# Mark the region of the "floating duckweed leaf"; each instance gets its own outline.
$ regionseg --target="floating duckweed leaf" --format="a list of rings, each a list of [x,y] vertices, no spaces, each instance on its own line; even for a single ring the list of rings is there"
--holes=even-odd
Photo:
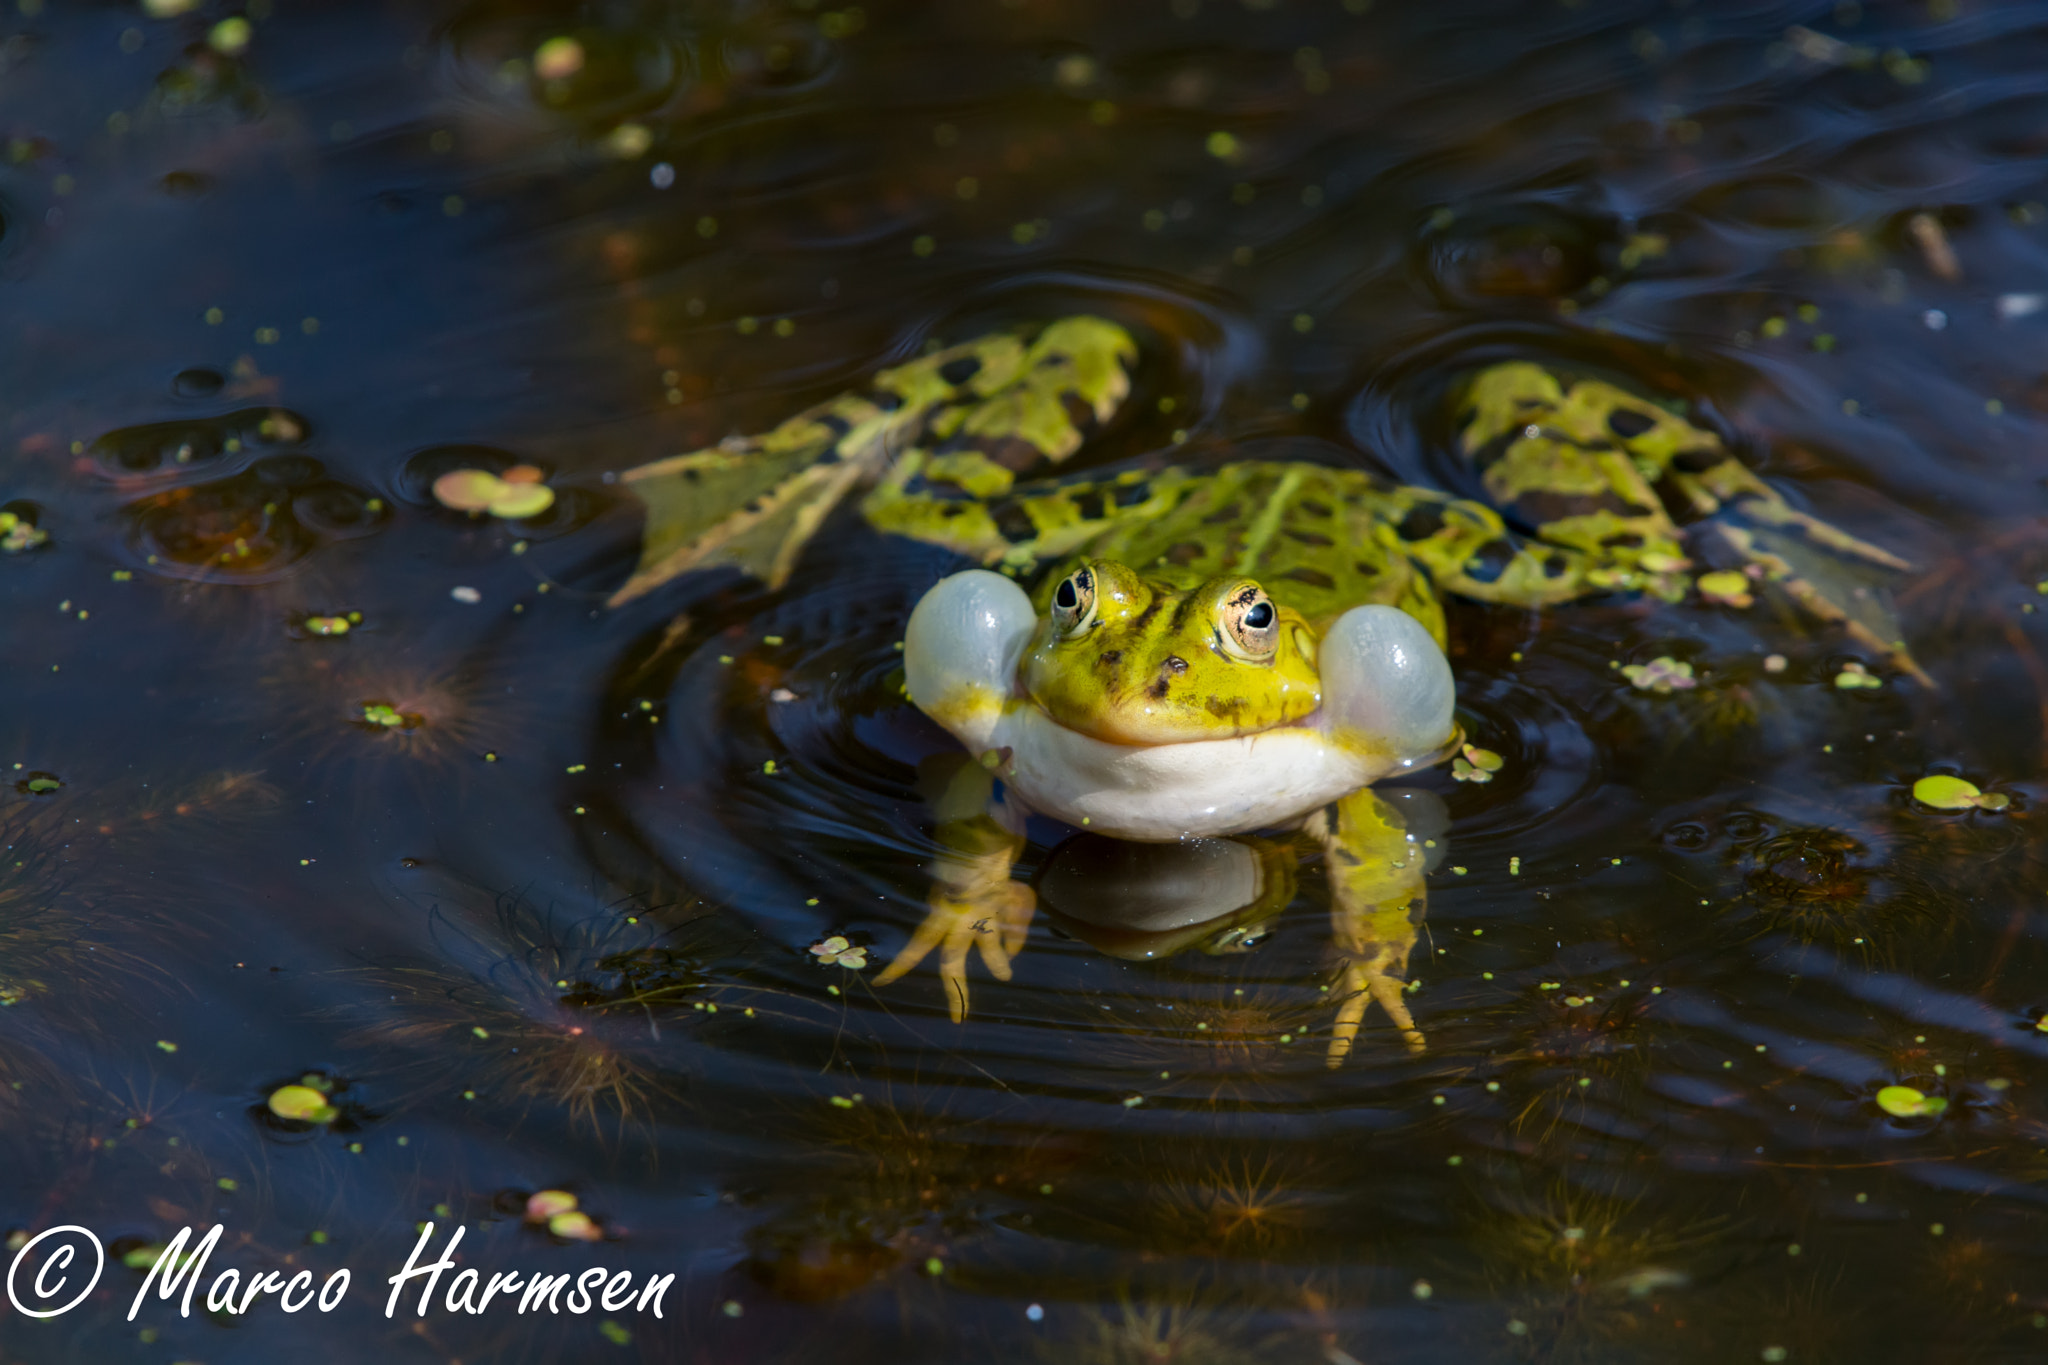
[[[1883,680],[1869,673],[1863,664],[1852,661],[1844,665],[1834,679],[1834,685],[1838,688],[1847,690],[1864,689],[1875,689],[1883,687]]]
[[[1676,690],[1688,690],[1697,686],[1692,665],[1667,656],[1660,656],[1646,665],[1626,665],[1621,671],[1635,688],[1666,696]]]
[[[536,483],[503,484],[504,492],[488,504],[488,510],[491,515],[506,519],[519,519],[539,515],[555,503],[555,492],[544,484]]]
[[[1731,570],[1702,574],[1696,582],[1701,596],[1705,601],[1741,609],[1753,605],[1754,599],[1749,591],[1750,581],[1744,574]]]
[[[208,35],[208,46],[225,55],[237,55],[246,50],[253,36],[253,27],[247,18],[235,16],[220,21],[211,28]]]
[[[602,1238],[602,1229],[587,1213],[572,1210],[554,1215],[547,1220],[547,1228],[551,1235],[567,1240],[596,1241]]]
[[[432,486],[433,495],[441,504],[454,510],[478,512],[488,510],[493,501],[508,491],[505,481],[486,471],[474,469],[459,469],[440,476]]]
[[[2005,809],[2010,803],[2010,797],[2003,793],[1984,793],[1972,783],[1954,776],[1935,774],[1917,780],[1911,790],[1915,799],[1925,805],[1942,810],[1980,809],[1996,811]]]
[[[577,1196],[567,1191],[551,1189],[537,1192],[530,1196],[526,1202],[525,1217],[528,1222],[545,1223],[558,1216],[575,1211],[578,1206]]]
[[[347,634],[353,625],[347,616],[331,616],[313,615],[305,618],[302,624],[307,631],[317,636],[338,636]]]
[[[47,795],[61,789],[63,785],[61,780],[50,774],[33,774],[19,784],[19,789],[31,795]]]
[[[630,1331],[614,1320],[607,1319],[599,1324],[599,1331],[609,1341],[618,1346],[625,1346],[631,1344],[632,1336]]]
[[[457,469],[441,475],[432,485],[433,495],[439,503],[454,510],[476,513],[485,512],[504,519],[520,519],[537,515],[555,504],[555,492],[544,484],[544,471],[530,465],[516,465],[499,476],[480,469]]]
[[[311,1123],[328,1123],[339,1115],[324,1092],[307,1085],[292,1084],[280,1087],[268,1097],[267,1104],[272,1113],[286,1120]]]
[[[362,718],[365,723],[389,728],[402,727],[407,723],[405,716],[387,703],[369,703],[364,705]]]
[[[40,529],[31,521],[12,511],[0,510],[0,552],[19,553],[42,546],[49,540],[48,533]]]
[[[810,952],[824,964],[833,964],[856,970],[864,969],[867,964],[865,947],[852,945],[843,935],[833,935],[810,946]]]
[[[1504,761],[1499,754],[1467,743],[1461,750],[1461,756],[1454,760],[1453,775],[1455,780],[1480,784],[1491,781],[1495,773],[1502,768]]]
[[[545,41],[536,49],[533,60],[533,71],[541,80],[563,80],[575,75],[585,66],[586,55],[582,45],[575,37],[559,36]]]
[[[1929,1096],[1912,1087],[1900,1085],[1883,1087],[1876,1096],[1879,1106],[1894,1117],[1931,1117],[1941,1114],[1948,1106],[1948,1100],[1938,1096]]]

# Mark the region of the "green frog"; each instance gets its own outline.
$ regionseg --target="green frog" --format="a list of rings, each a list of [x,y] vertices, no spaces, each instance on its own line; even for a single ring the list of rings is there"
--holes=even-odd
[[[1673,603],[1715,584],[1719,601],[1767,582],[1901,671],[1924,681],[1868,580],[1907,563],[1793,508],[1712,433],[1665,406],[1598,379],[1570,380],[1532,362],[1495,363],[1461,387],[1458,450],[1477,467],[1488,502],[1390,483],[1363,470],[1302,462],[1242,461],[1207,470],[1172,464],[1063,478],[1056,473],[1127,400],[1138,345],[1115,321],[1079,315],[934,351],[762,433],[630,470],[622,478],[649,506],[642,562],[612,602],[626,602],[685,572],[728,564],[779,588],[826,517],[852,494],[874,528],[947,547],[981,564],[936,584],[911,614],[904,641],[906,693],[973,755],[936,794],[940,847],[927,918],[876,981],[888,985],[937,950],[954,1020],[967,1015],[969,952],[1006,980],[1036,910],[1033,889],[1011,876],[1031,811],[1116,839],[1174,842],[1290,828],[1324,857],[1340,968],[1328,1062],[1340,1064],[1376,1001],[1412,1051],[1424,1046],[1403,994],[1425,901],[1426,843],[1372,783],[1440,761],[1458,748],[1442,594],[1535,609],[1602,592],[1646,593]]]

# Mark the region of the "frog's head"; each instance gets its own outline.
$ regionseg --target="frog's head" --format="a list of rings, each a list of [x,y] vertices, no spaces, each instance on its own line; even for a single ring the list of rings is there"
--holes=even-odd
[[[1020,678],[1031,698],[1061,726],[1110,743],[1148,745],[1237,736],[1296,721],[1314,712],[1321,702],[1314,633],[1299,615],[1273,601],[1257,583],[1240,576],[1217,577],[1187,589],[1144,579],[1116,561],[1096,560],[1081,563],[1055,585],[1048,615],[1022,662]]]
[[[1243,577],[1216,578],[1185,591],[1146,582],[1121,564],[1093,560],[1056,584],[1043,622],[1020,587],[1003,576],[977,569],[948,577],[926,594],[911,617],[905,643],[906,680],[912,701],[977,752],[987,746],[1006,708],[1022,705],[1039,711],[1062,730],[1117,746],[1159,746],[1301,727],[1360,760],[1377,775],[1435,758],[1453,734],[1454,687],[1448,663],[1426,628],[1396,608],[1369,604],[1344,612],[1320,638],[1301,618]]]

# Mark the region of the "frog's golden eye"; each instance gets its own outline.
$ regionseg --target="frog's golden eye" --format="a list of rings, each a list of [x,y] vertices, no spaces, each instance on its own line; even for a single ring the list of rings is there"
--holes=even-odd
[[[1279,617],[1277,607],[1256,583],[1246,583],[1229,593],[1222,608],[1223,638],[1231,651],[1256,660],[1269,657],[1276,651],[1279,635]]]
[[[1071,638],[1087,630],[1096,620],[1096,581],[1093,572],[1084,566],[1062,581],[1053,594],[1051,616],[1054,634],[1062,638]]]

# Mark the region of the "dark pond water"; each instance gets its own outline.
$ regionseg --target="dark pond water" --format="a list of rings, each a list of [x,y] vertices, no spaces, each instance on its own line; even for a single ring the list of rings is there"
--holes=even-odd
[[[0,1222],[13,1240],[79,1224],[108,1246],[108,1270],[77,1309],[43,1321],[0,1307],[0,1359],[30,1361],[1620,1361],[2023,1360],[2048,1352],[2048,965],[2042,908],[2048,332],[2048,6],[2022,3],[1231,0],[905,4],[272,4],[15,2],[0,21],[0,445],[17,552],[3,555],[8,851],[0,876]],[[1523,357],[1614,377],[1719,431],[1794,504],[1915,562],[1891,586],[1926,686],[1772,597],[1747,611],[1610,596],[1548,611],[1451,607],[1462,723],[1508,762],[1491,784],[1418,779],[1449,816],[1407,997],[1430,1048],[1412,1056],[1378,1012],[1335,1072],[1327,887],[1314,859],[1256,952],[1126,961],[1038,920],[1007,985],[974,968],[972,1017],[956,1027],[931,967],[884,988],[871,979],[922,917],[934,839],[916,765],[952,747],[898,692],[907,609],[958,558],[834,517],[778,592],[714,571],[607,610],[636,557],[643,516],[616,473],[773,424],[927,347],[1079,311],[1121,320],[1144,345],[1131,405],[1077,464],[1275,452],[1471,493],[1449,452],[1446,388],[1480,362]],[[224,1228],[205,1274],[353,1276],[334,1311],[127,1309],[168,1238]],[[553,1274],[591,1267],[671,1281],[661,1308],[449,1311],[459,1272]],[[471,518],[435,504],[436,477],[524,464],[558,495],[536,518]],[[465,1236],[425,1315],[385,1300],[424,1222]],[[2004,810],[1934,811],[1909,793],[1937,773],[2010,798]],[[1613,665],[1690,661],[1702,685],[1659,696]],[[1034,823],[1017,875],[1036,876],[1069,830]],[[541,1191],[572,1194],[584,1221],[527,1218]],[[867,967],[822,966],[809,946],[838,934]],[[313,1092],[300,1122],[271,1112],[285,1085]]]

